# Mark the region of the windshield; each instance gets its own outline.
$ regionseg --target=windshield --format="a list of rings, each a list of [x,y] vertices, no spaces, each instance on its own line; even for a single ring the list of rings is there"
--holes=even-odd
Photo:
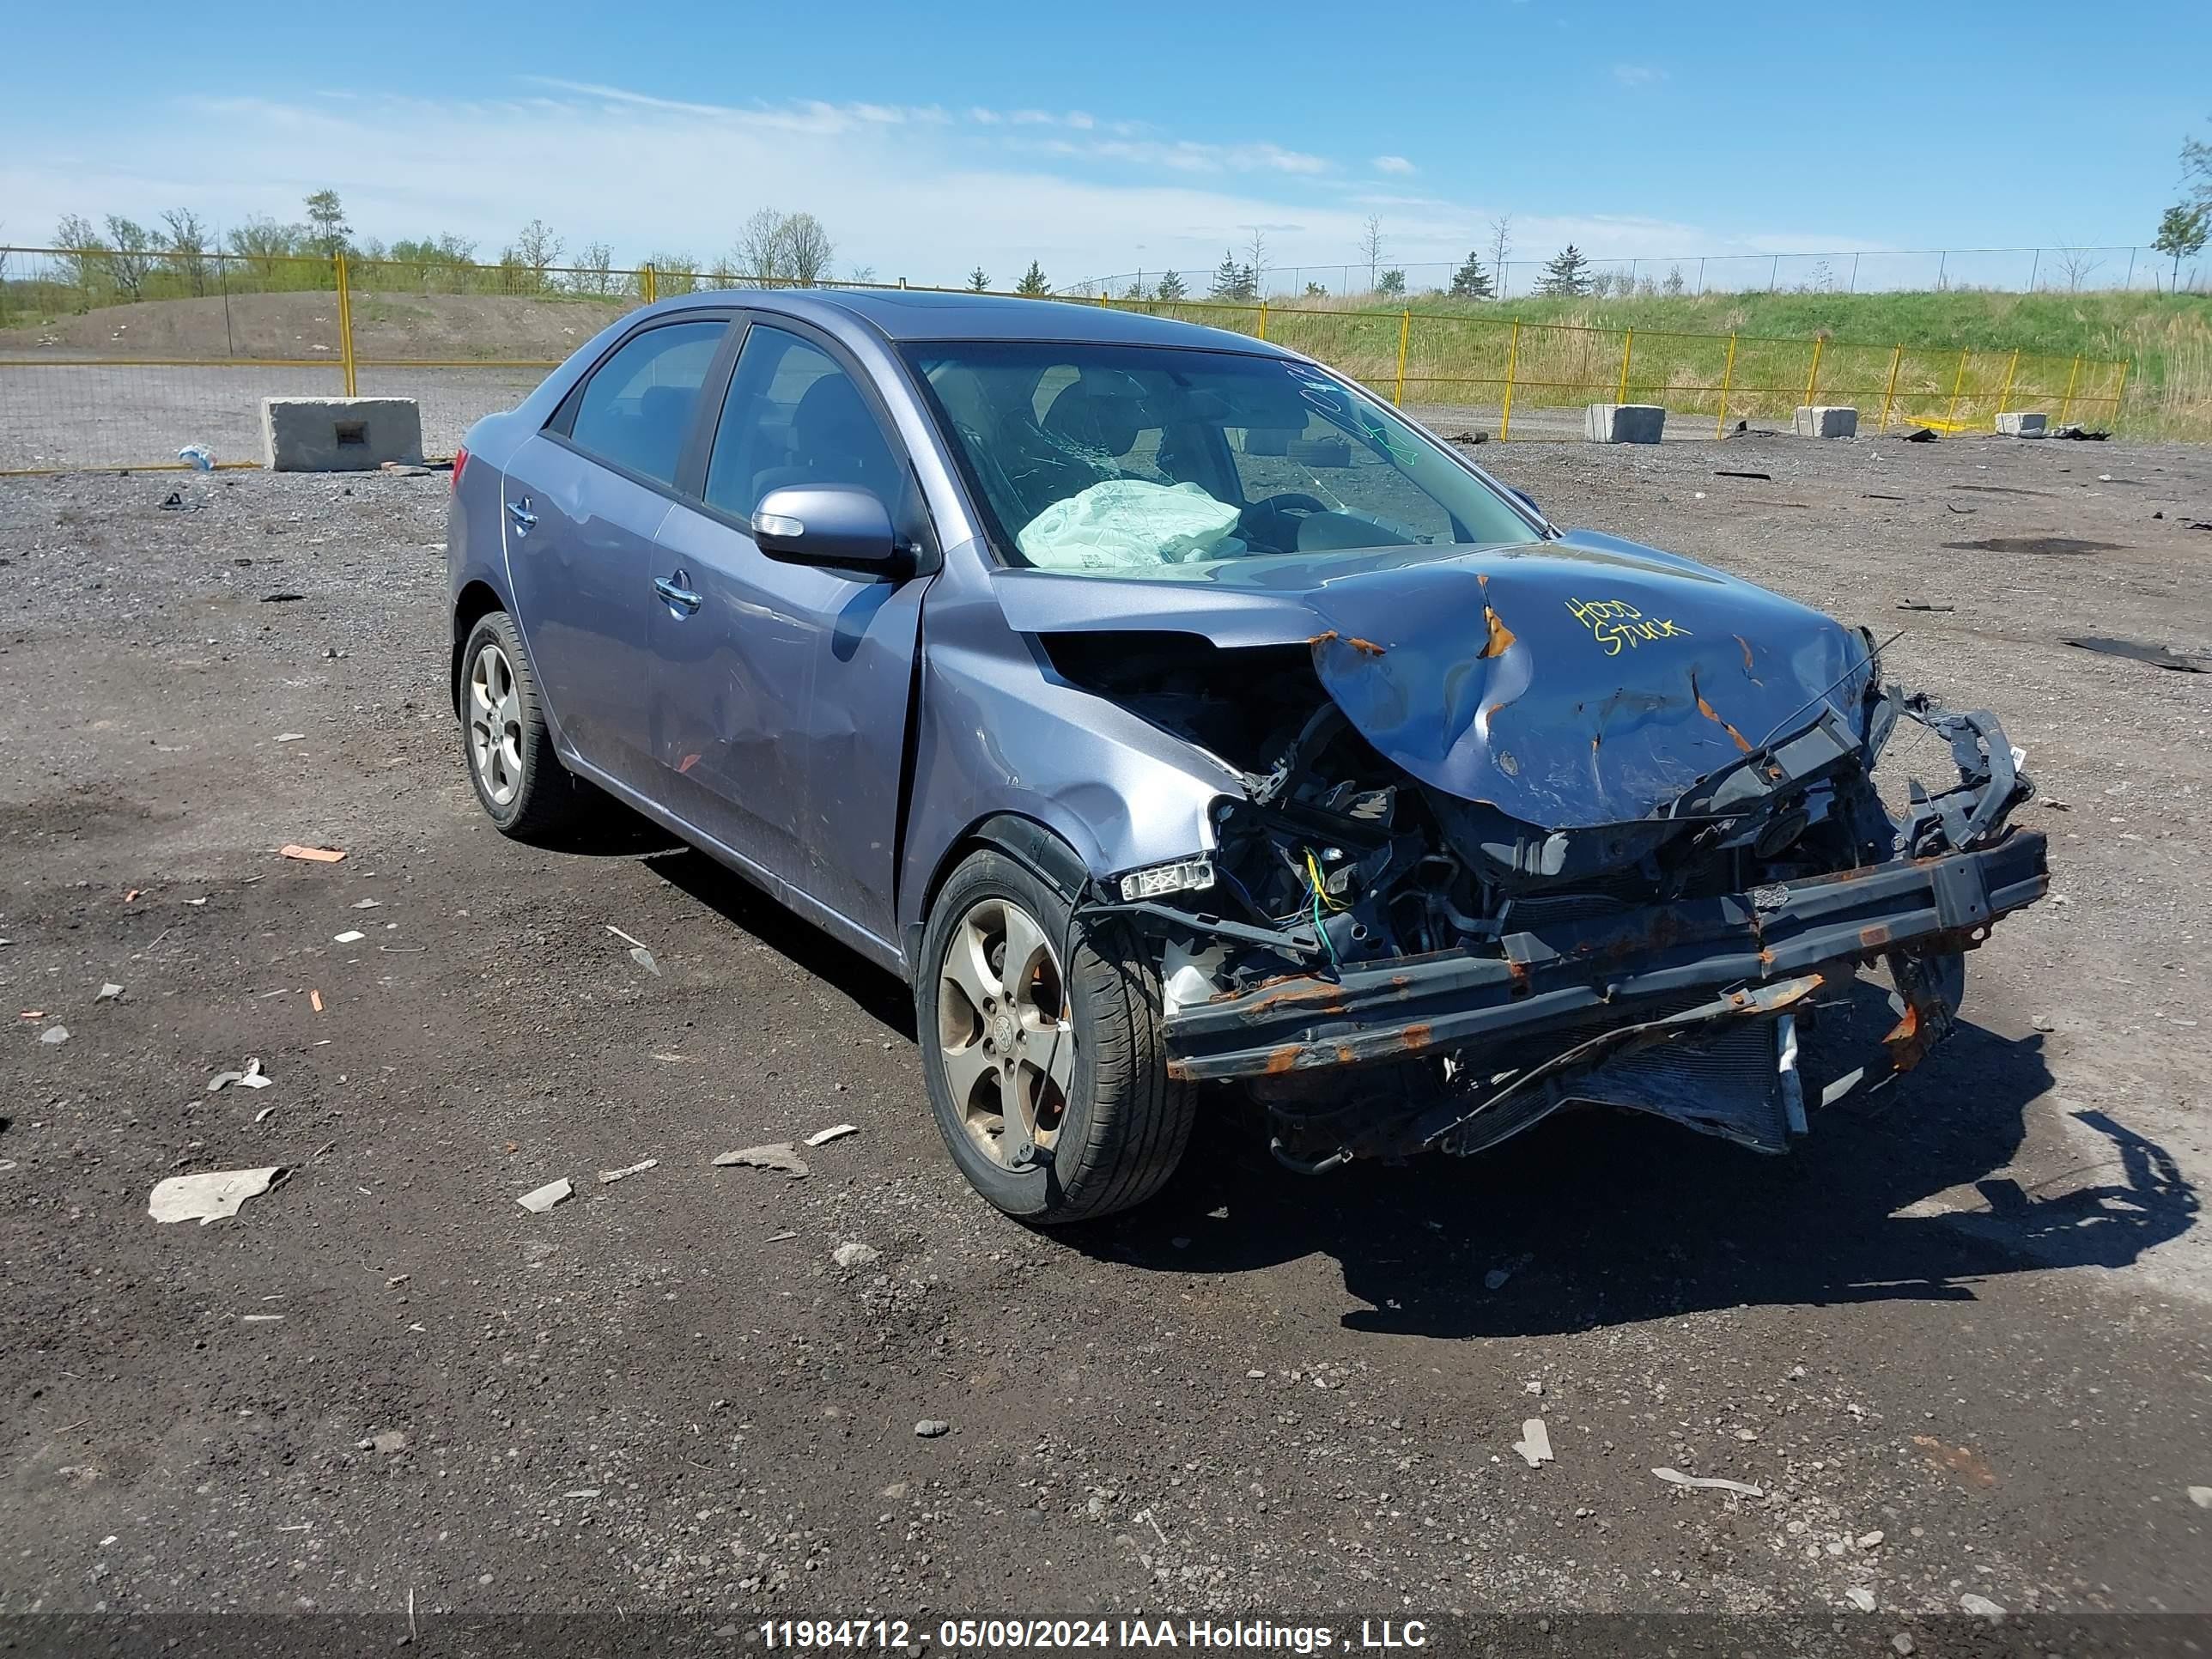
[[[1540,532],[1455,458],[1391,413],[1309,364],[1272,356],[1155,347],[1035,342],[927,342],[908,348],[1000,550],[1011,562],[1082,575],[1156,575],[1165,567],[1354,548],[1533,542]]]

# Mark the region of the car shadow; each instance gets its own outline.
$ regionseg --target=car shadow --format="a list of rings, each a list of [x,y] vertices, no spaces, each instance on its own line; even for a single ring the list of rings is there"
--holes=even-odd
[[[756,939],[847,997],[855,1007],[910,1043],[917,1041],[912,993],[900,979],[789,910],[738,875],[702,853],[671,842],[678,849],[647,860],[649,869]]]
[[[2013,1040],[1966,1020],[1911,1073],[1813,1115],[1813,1133],[1785,1157],[1769,1157],[1643,1114],[1605,1109],[1564,1110],[1517,1138],[1464,1161],[1431,1154],[1395,1167],[1360,1163],[1321,1178],[1294,1175],[1270,1158],[1255,1111],[1228,1089],[1207,1090],[1184,1167],[1161,1197],[1133,1212],[1048,1234],[1066,1247],[1139,1269],[1215,1274],[1247,1273],[1322,1254],[1338,1261],[1347,1291],[1368,1304],[1341,1320],[1352,1331],[1449,1337],[1559,1334],[1717,1309],[1905,1300],[1972,1302],[1977,1279],[2060,1266],[2124,1267],[2195,1224],[2199,1197],[2166,1149],[2095,1110],[2070,1115],[2108,1145],[2116,1178],[2045,1196],[2001,1174],[2027,1142],[2030,1109],[2051,1089],[2039,1036]],[[661,878],[842,994],[890,1033],[915,1042],[912,997],[906,985],[704,855],[661,837],[646,862]],[[1807,1043],[1808,1068],[1835,1050],[1863,1056],[1891,1018],[1883,991],[1863,978],[1822,1008],[1820,1031]],[[1955,1195],[1971,1186],[1984,1207],[1966,1207]]]
[[[1999,1175],[2027,1141],[2029,1109],[2051,1087],[2039,1036],[2015,1041],[1966,1022],[1916,1070],[1864,1099],[1814,1111],[1812,1134],[1786,1157],[1766,1156],[1643,1114],[1595,1109],[1565,1110],[1516,1139],[1464,1161],[1431,1155],[1395,1168],[1360,1164],[1316,1179],[1278,1166],[1253,1133],[1238,1133],[1229,1096],[1212,1097],[1182,1174],[1158,1203],[1129,1215],[1056,1236],[1101,1258],[1166,1272],[1234,1274],[1318,1254],[1338,1261],[1347,1291],[1369,1304],[1342,1319],[1354,1331],[1449,1337],[1558,1334],[1716,1309],[1900,1300],[1972,1301],[1977,1279],[2056,1266],[2123,1267],[2194,1225],[2199,1198],[2166,1150],[2096,1111],[2071,1116],[2108,1143],[2116,1178],[2045,1196]],[[1863,981],[1841,1024],[1865,1026],[1887,1012],[1879,993]]]

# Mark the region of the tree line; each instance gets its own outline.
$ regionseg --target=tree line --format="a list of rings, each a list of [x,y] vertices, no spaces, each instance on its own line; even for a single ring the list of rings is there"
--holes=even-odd
[[[256,216],[220,232],[191,208],[166,210],[151,224],[110,213],[98,226],[82,214],[64,214],[52,234],[62,281],[76,292],[80,305],[213,295],[236,283],[258,289],[327,287],[329,262],[341,253],[356,268],[356,280],[374,285],[395,275],[416,286],[447,286],[536,295],[613,296],[637,292],[636,273],[617,267],[609,244],[592,240],[574,247],[543,219],[534,217],[495,252],[480,257],[478,241],[450,233],[385,240],[356,234],[338,193],[327,188],[305,197],[301,218],[288,222]],[[729,250],[708,261],[678,248],[656,252],[650,259],[661,295],[762,282],[808,286],[831,279],[836,245],[826,228],[813,214],[763,208],[743,222]],[[872,270],[860,267],[847,280],[872,281]]]

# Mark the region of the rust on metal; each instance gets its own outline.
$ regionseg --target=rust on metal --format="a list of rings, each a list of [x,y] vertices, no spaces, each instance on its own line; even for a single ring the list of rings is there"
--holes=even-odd
[[[1317,651],[1328,643],[1340,641],[1361,654],[1378,658],[1386,653],[1388,647],[1370,641],[1358,636],[1340,635],[1336,630],[1331,629],[1309,638],[1308,645]]]
[[[1287,1044],[1272,1050],[1267,1056],[1265,1070],[1267,1075],[1279,1075],[1297,1068],[1302,1051],[1299,1044]]]
[[[1721,726],[1741,752],[1749,754],[1754,747],[1734,725],[1718,714],[1698,688],[1695,674],[1691,675],[1691,685],[1696,707],[1700,714]],[[1781,775],[1770,769],[1771,775],[1778,778]]]
[[[1398,1035],[1400,1042],[1410,1052],[1418,1053],[1425,1051],[1431,1044],[1433,1039],[1431,1027],[1425,1022],[1407,1025]]]
[[[1477,660],[1493,659],[1503,655],[1516,641],[1517,636],[1504,622],[1487,598],[1488,574],[1479,574],[1478,580],[1483,594],[1484,611],[1486,630],[1486,642],[1477,655]]]
[[[1896,1025],[1884,1036],[1883,1042],[1889,1052],[1893,1068],[1900,1073],[1911,1070],[1923,1058],[1929,1046],[1928,1032],[1916,1006],[1909,1000]]]
[[[1288,984],[1250,1004],[1242,1017],[1256,1020],[1285,1008],[1309,1006],[1323,1012],[1344,1012],[1343,987],[1328,981],[1306,979]]]

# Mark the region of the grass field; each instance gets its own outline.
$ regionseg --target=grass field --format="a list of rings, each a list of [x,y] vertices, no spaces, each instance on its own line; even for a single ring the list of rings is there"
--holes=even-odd
[[[1662,342],[1669,332],[1802,343],[1824,336],[1822,386],[1880,385],[1891,348],[1905,346],[1907,374],[1921,367],[1917,392],[1949,392],[1942,360],[1968,349],[1970,394],[1988,357],[2021,352],[2020,386],[2039,386],[2055,364],[2062,378],[2075,358],[2130,362],[2120,427],[2136,436],[2212,439],[2212,296],[2119,292],[2018,294],[1954,290],[1854,295],[1789,293],[1595,300],[1519,298],[1492,304],[1430,298],[1411,301],[1417,337],[1429,318],[1517,318],[1525,322],[1638,332],[1635,355],[1671,352]],[[1779,374],[1778,354],[1767,349],[1753,377]],[[1942,413],[1925,399],[1912,405],[1915,414]],[[1632,391],[1645,383],[1632,361]],[[1796,355],[1802,385],[1806,349]]]

